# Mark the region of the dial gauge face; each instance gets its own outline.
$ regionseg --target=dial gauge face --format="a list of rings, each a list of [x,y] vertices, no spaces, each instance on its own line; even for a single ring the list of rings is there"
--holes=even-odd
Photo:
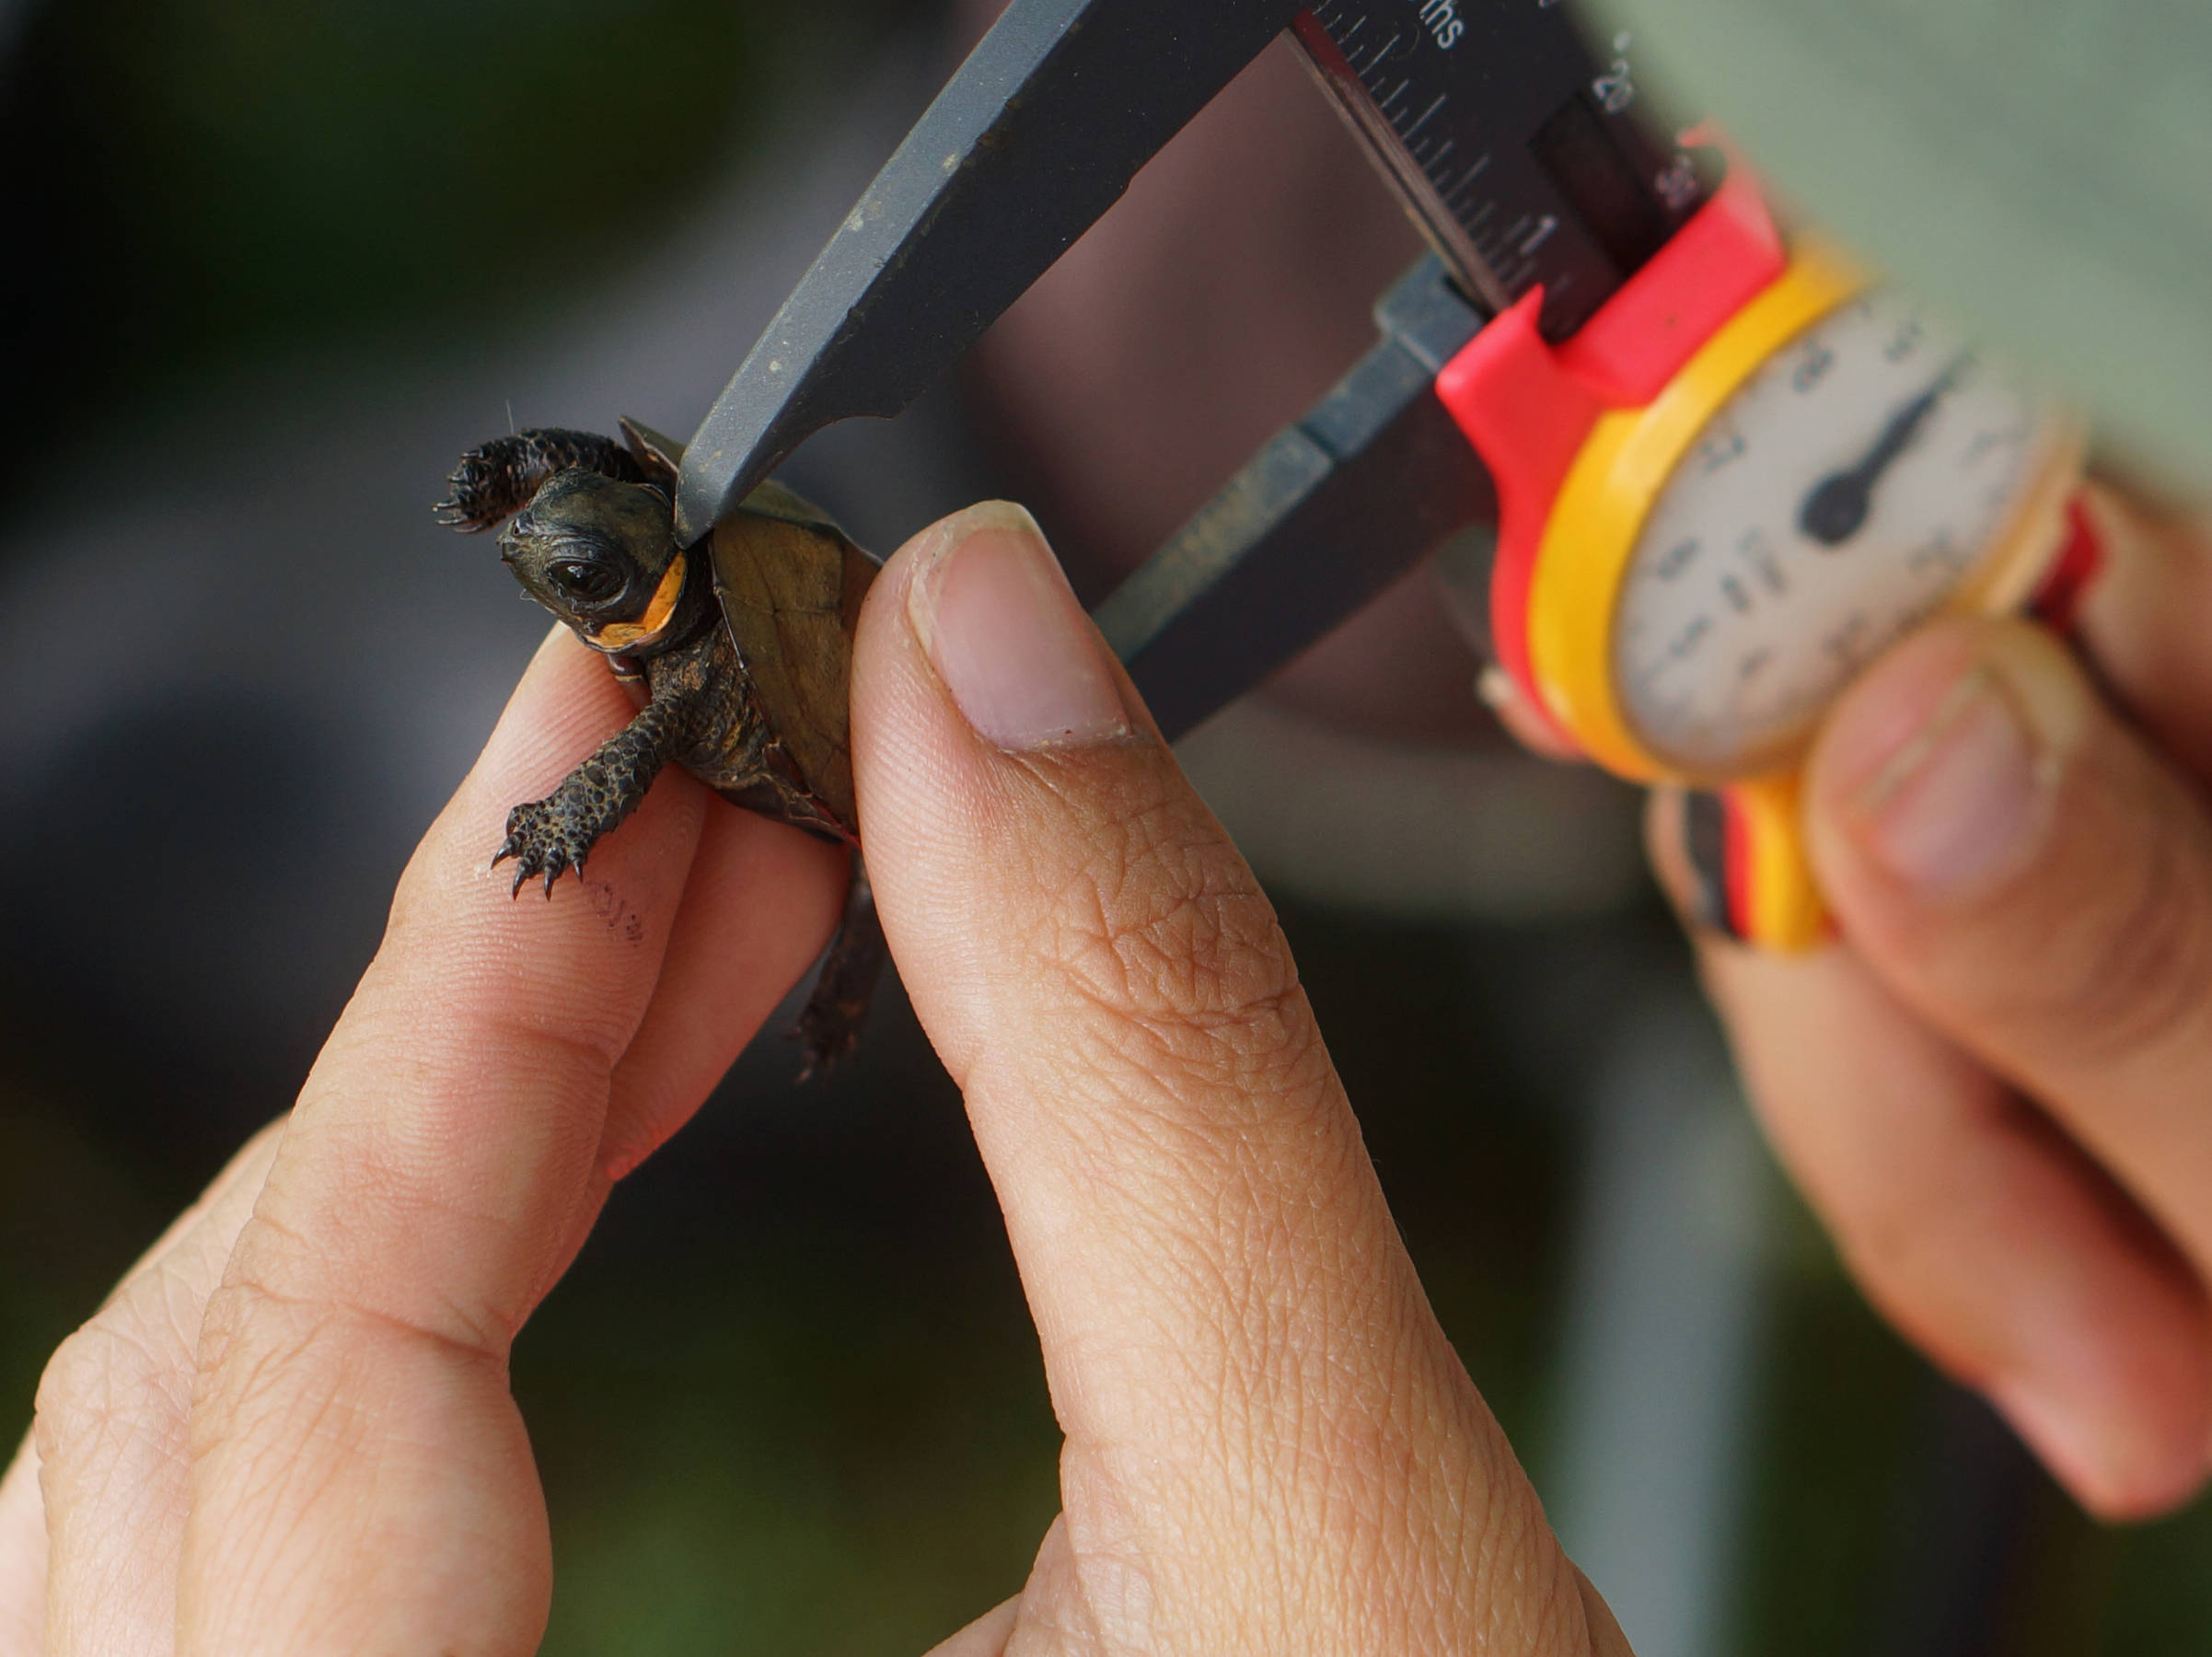
[[[1652,754],[1688,773],[1711,777],[1749,774],[1779,762],[1808,736],[1823,709],[1870,657],[1940,607],[1998,547],[2044,469],[2066,446],[2067,424],[2057,407],[2027,383],[1981,354],[1948,323],[1905,295],[1882,289],[1835,310],[1764,364],[1713,417],[1676,469],[1639,533],[1618,596],[1611,648],[1616,699],[1630,725]]]

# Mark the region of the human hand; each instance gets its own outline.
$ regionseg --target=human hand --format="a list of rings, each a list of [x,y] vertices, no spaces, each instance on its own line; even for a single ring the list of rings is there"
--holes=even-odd
[[[1700,933],[1699,960],[1766,1130],[1870,1299],[1942,1369],[1986,1393],[2085,1507],[2114,1519],[2161,1512],[2200,1489],[2212,1464],[2212,834],[2204,792],[2212,774],[2212,548],[2184,524],[2156,521],[2116,504],[2113,557],[2080,615],[2080,635],[2110,696],[2050,635],[2024,620],[1945,620],[1900,643],[1857,681],[1828,717],[1807,766],[1805,808],[1810,852],[1841,941],[1806,958],[1761,954]],[[1658,797],[1651,817],[1655,861],[1678,899],[1689,892],[1678,798]]]
[[[48,1365],[32,1443],[0,1488],[0,1653],[526,1651],[543,1629],[550,1571],[543,1501],[505,1371],[513,1336],[580,1246],[609,1188],[688,1118],[822,942],[838,910],[838,859],[829,848],[722,805],[688,776],[670,774],[592,863],[588,884],[515,900],[485,863],[513,800],[534,796],[633,713],[605,665],[562,629],[539,654],[474,771],[426,837],[400,882],[384,943],[285,1121],[255,1139]]]
[[[1561,1552],[1502,1437],[1427,1306],[1266,900],[1149,725],[1024,515],[980,507],[919,537],[876,581],[858,635],[853,748],[876,897],[915,1007],[964,1094],[1033,1306],[1061,1426],[1063,1506],[1021,1595],[947,1642],[944,1652],[1523,1651],[1625,1654],[1609,1614]],[[687,778],[669,776],[593,860],[591,885],[515,904],[481,864],[509,804],[557,776],[630,713],[605,668],[563,634],[541,651],[481,761],[410,865],[385,944],[286,1124],[254,1141],[50,1365],[33,1443],[0,1488],[0,1653],[529,1652],[544,1629],[550,1585],[545,1511],[504,1370],[514,1332],[574,1255],[609,1187],[687,1118],[827,933],[836,910],[835,858],[793,832],[724,808]]]

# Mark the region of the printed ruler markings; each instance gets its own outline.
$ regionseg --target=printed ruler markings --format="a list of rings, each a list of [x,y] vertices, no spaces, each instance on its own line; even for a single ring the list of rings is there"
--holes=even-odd
[[[1448,102],[1448,94],[1440,92],[1419,117],[1400,135],[1408,141],[1425,126],[1428,122]]]
[[[1497,12],[1495,37],[1478,61],[1406,13],[1425,10],[1422,0],[1311,0],[1303,29],[1326,38],[1341,96],[1366,106],[1360,117],[1396,156],[1390,165],[1418,192],[1418,207],[1459,262],[1476,266],[1462,273],[1494,303],[1506,303],[1541,284],[1556,299],[1572,286],[1578,298],[1570,308],[1546,303],[1548,322],[1568,329],[1618,284],[1619,274],[1589,238],[1578,199],[1520,151],[1532,138],[1516,126],[1528,106],[1561,104],[1588,94],[1592,65],[1552,0],[1482,0]],[[1517,77],[1511,98],[1485,98],[1482,88],[1501,66]]]

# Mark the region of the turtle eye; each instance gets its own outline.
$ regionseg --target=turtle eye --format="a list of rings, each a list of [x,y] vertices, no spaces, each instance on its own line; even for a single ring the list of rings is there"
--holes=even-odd
[[[601,562],[574,560],[561,560],[547,565],[547,579],[565,597],[575,603],[593,604],[603,602],[619,595],[626,585],[622,573]]]

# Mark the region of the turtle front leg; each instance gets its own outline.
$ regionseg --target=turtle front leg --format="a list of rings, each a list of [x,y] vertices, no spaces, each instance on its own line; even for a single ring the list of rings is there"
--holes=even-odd
[[[851,883],[840,925],[829,944],[815,987],[790,1036],[803,1045],[807,1059],[799,1080],[830,1070],[854,1049],[888,952],[863,861],[857,852],[852,859]]]
[[[545,481],[562,469],[578,468],[625,481],[643,481],[644,474],[633,457],[616,440],[595,434],[555,428],[529,429],[492,440],[466,453],[448,481],[450,495],[434,507],[438,523],[470,534],[489,529],[529,503]]]
[[[691,710],[684,698],[661,696],[648,704],[626,727],[597,748],[545,799],[518,805],[508,815],[505,841],[492,860],[492,867],[511,857],[518,863],[512,891],[516,894],[527,880],[542,873],[548,898],[561,873],[573,867],[581,878],[586,854],[600,837],[612,830],[641,804],[658,772],[684,745]]]

